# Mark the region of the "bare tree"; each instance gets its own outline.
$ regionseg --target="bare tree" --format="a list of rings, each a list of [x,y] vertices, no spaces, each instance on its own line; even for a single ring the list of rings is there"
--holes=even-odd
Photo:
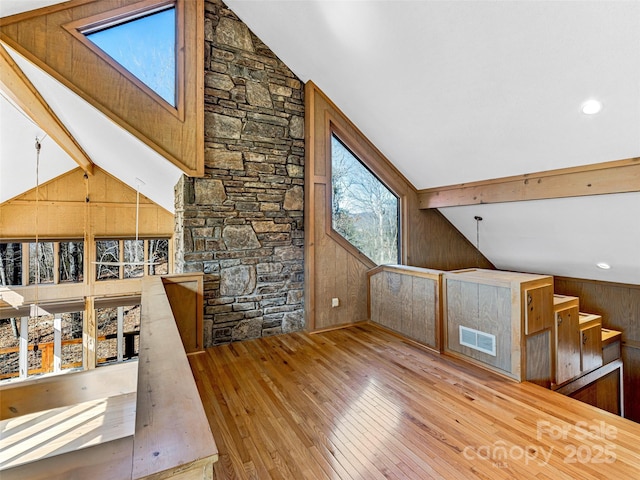
[[[398,262],[398,232],[399,202],[397,197],[344,146],[337,138],[332,138],[332,227],[377,264],[394,263]]]
[[[29,244],[29,283],[52,283],[54,279],[54,253],[53,242],[33,242]]]
[[[168,239],[154,239],[149,241],[149,275],[164,274],[168,273]]]
[[[59,247],[59,273],[60,281],[78,282],[83,280],[83,263],[84,245],[82,241],[75,242],[69,241],[71,242],[60,242]]]
[[[99,280],[114,278],[119,278],[119,267],[116,265],[110,265],[106,263],[115,263],[119,262],[119,242],[116,240],[98,240],[96,243],[96,251],[97,269],[96,278]]]
[[[142,277],[144,272],[142,263],[144,259],[144,240],[124,240],[124,259],[125,263],[124,270],[124,278]]]
[[[5,286],[22,284],[22,245],[19,243],[0,243],[0,285]]]

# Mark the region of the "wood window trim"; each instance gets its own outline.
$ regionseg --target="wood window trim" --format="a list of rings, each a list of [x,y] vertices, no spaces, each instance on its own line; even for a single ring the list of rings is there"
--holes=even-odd
[[[137,3],[67,23],[61,26],[75,38],[130,81],[134,85],[182,122],[185,118],[184,80],[185,76],[185,38],[184,34],[185,28],[184,0],[144,0]],[[176,15],[175,76],[175,107],[167,102],[157,93],[132,73],[106,53],[86,36],[84,32],[88,30],[116,26],[121,22],[139,17],[165,9],[175,8]]]
[[[325,201],[326,209],[325,234],[335,241],[370,268],[378,267],[376,263],[333,228],[333,215],[332,210],[333,204],[332,183],[332,137],[335,136],[355,157],[371,173],[398,199],[398,237],[397,241],[398,255],[397,261],[399,264],[404,257],[404,216],[406,200],[405,196],[400,193],[397,185],[393,185],[393,180],[369,158],[369,154],[360,145],[356,138],[345,130],[331,115],[327,113],[327,122],[325,144],[326,161],[327,169],[326,176],[327,180],[326,197]]]

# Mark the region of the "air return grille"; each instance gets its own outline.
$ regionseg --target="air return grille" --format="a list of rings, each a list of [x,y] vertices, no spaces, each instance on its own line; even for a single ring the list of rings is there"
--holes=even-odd
[[[493,335],[463,326],[459,326],[460,340],[460,344],[493,356],[496,356],[496,337]]]

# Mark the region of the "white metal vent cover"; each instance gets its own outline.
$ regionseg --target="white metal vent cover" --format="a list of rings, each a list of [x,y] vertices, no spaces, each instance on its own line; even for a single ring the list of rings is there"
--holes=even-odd
[[[490,334],[464,326],[459,326],[459,334],[460,338],[459,342],[460,344],[493,356],[496,356],[496,339],[495,335]]]

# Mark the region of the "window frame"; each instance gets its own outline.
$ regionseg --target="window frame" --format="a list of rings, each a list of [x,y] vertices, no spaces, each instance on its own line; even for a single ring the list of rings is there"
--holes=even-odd
[[[153,275],[165,275],[165,273],[158,273],[150,274],[149,264],[143,265],[143,275],[131,277],[124,277],[124,266],[118,266],[119,272],[118,278],[97,279],[96,256],[97,251],[96,242],[106,240],[117,241],[119,246],[119,261],[124,263],[124,241],[129,240],[135,240],[135,237],[123,237],[119,238],[109,237],[97,237],[90,240],[73,237],[68,238],[39,238],[37,243],[53,243],[53,258],[54,262],[53,277],[53,282],[45,283],[30,282],[30,245],[36,243],[34,239],[0,239],[0,243],[9,243],[20,244],[22,268],[20,284],[6,286],[12,288],[37,287],[71,287],[75,285],[86,285],[111,281],[134,280]],[[82,243],[82,279],[76,282],[66,281],[60,281],[59,260],[60,244],[69,242]],[[174,265],[172,261],[174,244],[173,237],[165,236],[145,236],[137,239],[143,242],[142,246],[145,263],[149,261],[149,242],[157,240],[167,240],[167,274],[172,274]],[[87,245],[91,245],[90,250]]]
[[[7,286],[13,288],[43,286],[42,287],[65,285],[82,285],[86,283],[87,266],[86,251],[87,243],[84,238],[75,237],[70,238],[39,238],[37,243],[35,239],[22,239],[18,240],[0,239],[0,243],[9,243],[20,244],[22,268],[21,279],[21,284]],[[43,244],[46,243],[53,243],[53,282],[30,282],[31,270],[31,258],[30,246],[33,244]],[[68,242],[82,243],[82,275],[83,279],[76,282],[68,281],[60,281],[60,273],[59,269],[60,263],[60,243],[70,243]]]
[[[60,308],[49,314],[54,319],[51,328],[54,337],[52,342],[39,343],[29,342],[29,327],[32,320],[39,322],[40,316],[35,316],[20,314],[13,318],[19,321],[19,336],[17,346],[2,348],[4,355],[12,353],[18,353],[18,370],[14,372],[9,372],[0,373],[0,385],[17,380],[21,381],[30,378],[38,378],[73,371],[79,371],[136,360],[139,355],[139,340],[137,346],[135,337],[139,337],[140,332],[139,323],[136,330],[125,332],[123,319],[124,307],[137,307],[139,313],[141,308],[140,298],[127,295],[112,297],[91,297],[89,302],[85,303],[83,310],[75,309],[71,306],[67,309]],[[111,338],[101,340],[96,324],[92,334],[89,318],[97,319],[99,308],[115,307],[118,313],[117,322],[117,333],[106,335],[116,340],[116,357],[98,358],[98,344]],[[82,317],[83,332],[81,338],[69,339],[62,339],[62,314],[81,313]],[[64,353],[63,346],[79,343],[82,347],[82,357],[81,362],[63,363]],[[30,355],[36,355],[35,345],[39,346],[38,350],[41,354],[39,367],[29,368]],[[84,345],[84,338],[92,337],[95,347],[92,354],[95,358],[88,358],[88,352]],[[125,346],[125,337],[130,337],[129,346]]]
[[[148,276],[159,275],[165,275],[156,273],[152,274],[149,273],[150,269],[148,264],[149,260],[149,242],[156,240],[167,240],[167,274],[171,274],[173,270],[171,261],[173,250],[173,243],[171,237],[148,237],[144,236],[137,239],[139,241],[143,242],[142,246],[143,252],[143,274],[138,276],[126,277],[124,265],[118,265],[119,274],[117,278],[105,278],[101,279],[97,277],[98,272],[96,263],[97,261],[97,241],[114,241],[118,243],[119,262],[125,262],[125,241],[134,241],[136,239],[131,237],[114,238],[112,237],[96,237],[93,242],[93,256],[94,260],[91,261],[94,265],[92,276],[94,282],[100,283],[112,281],[131,280],[140,279]]]
[[[398,199],[397,218],[397,255],[396,264],[404,264],[404,241],[405,235],[404,224],[406,205],[405,196],[401,194],[394,181],[371,160],[365,150],[360,148],[356,139],[340,127],[334,121],[329,120],[328,136],[326,140],[327,189],[326,194],[326,212],[325,233],[344,248],[372,268],[379,266],[368,255],[360,250],[341,234],[333,228],[333,174],[332,151],[332,138],[335,137],[361,164],[365,168],[393,194]]]

